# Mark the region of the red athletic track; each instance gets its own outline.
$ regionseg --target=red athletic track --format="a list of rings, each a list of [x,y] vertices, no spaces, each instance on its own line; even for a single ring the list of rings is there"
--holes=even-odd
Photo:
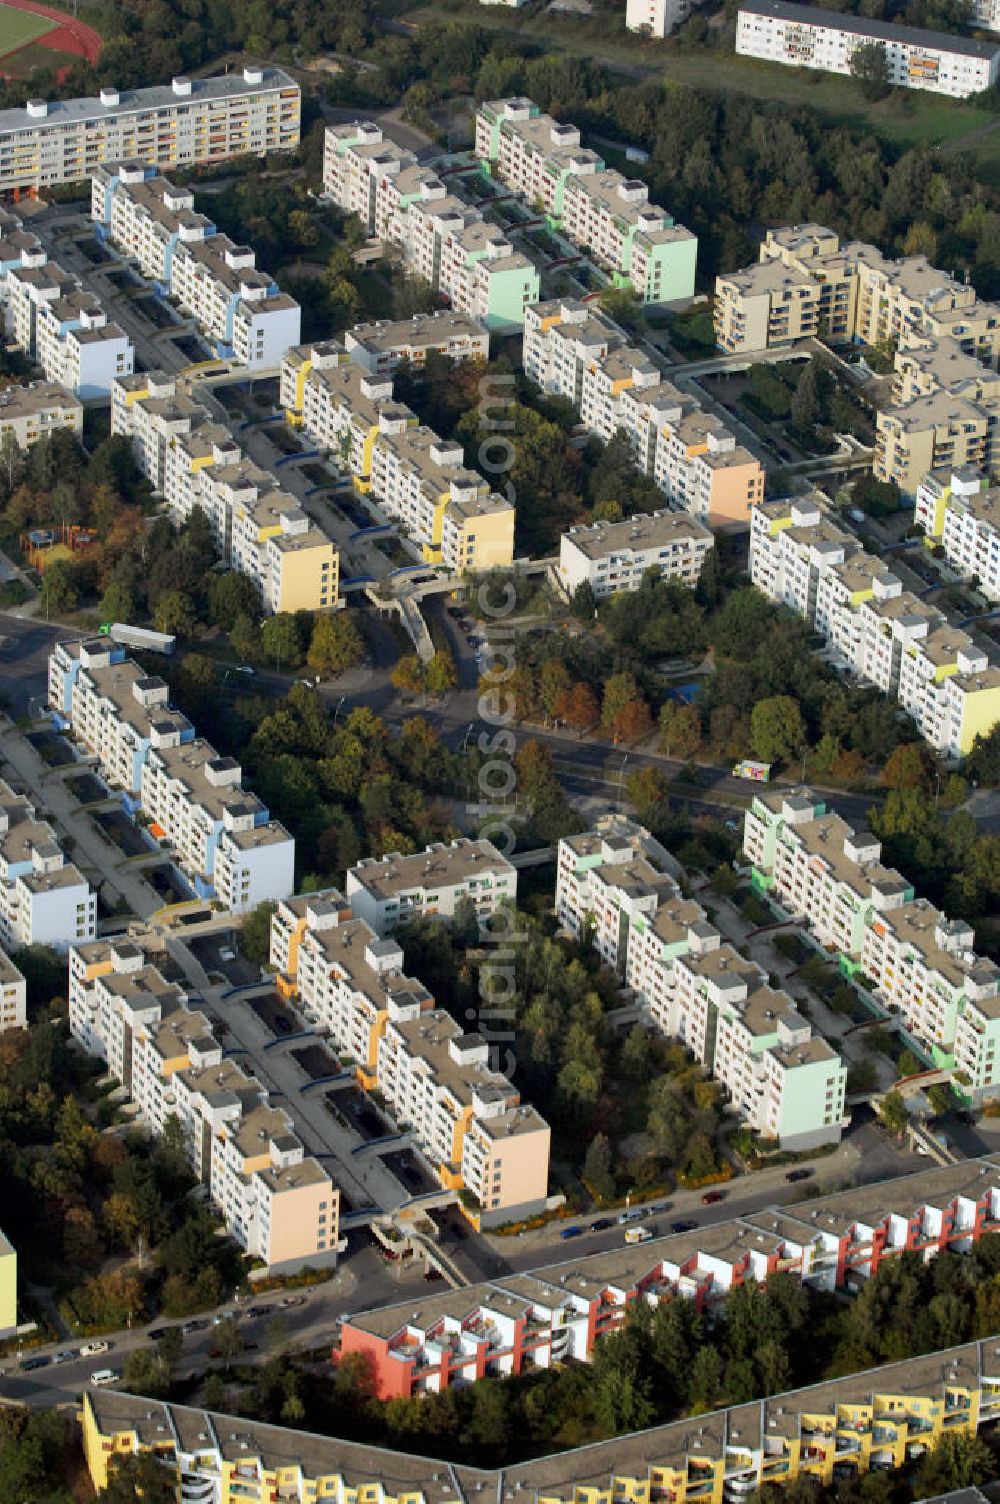
[[[4,3],[18,9],[34,12],[56,21],[58,25],[52,30],[36,40],[39,45],[83,58],[93,66],[97,61],[101,49],[102,41],[98,33],[82,22],[38,0],[3,0]],[[16,53],[7,55],[13,57]]]

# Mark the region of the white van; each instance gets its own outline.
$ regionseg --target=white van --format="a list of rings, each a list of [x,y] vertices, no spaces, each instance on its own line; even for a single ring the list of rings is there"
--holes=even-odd
[[[100,1387],[114,1384],[120,1381],[122,1376],[120,1372],[110,1369],[100,1369],[91,1374],[89,1383],[96,1387]]]
[[[650,1239],[653,1235],[650,1229],[642,1227],[631,1227],[626,1230],[624,1237],[625,1244],[636,1244],[644,1242]]]

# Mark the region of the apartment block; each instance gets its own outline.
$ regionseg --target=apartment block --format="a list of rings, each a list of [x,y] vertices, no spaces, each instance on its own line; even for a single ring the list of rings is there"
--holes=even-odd
[[[306,1157],[288,1112],[269,1105],[265,1088],[224,1055],[207,1016],[188,1007],[185,992],[165,979],[141,947],[128,940],[113,940],[72,947],[69,959],[69,1009],[71,1033],[87,1052],[102,1059],[138,1109],[140,1121],[157,1137],[172,1117],[184,1128],[191,1166],[225,1220],[228,1232],[250,1256],[260,1258],[273,1272],[296,1271],[303,1266],[335,1263],[339,1244],[339,1191],[316,1160]]]
[[[29,263],[11,269],[7,275],[8,316],[12,337],[19,349],[40,367],[47,381],[61,385],[81,399],[109,397],[113,381],[134,371],[134,346],[122,328],[110,321],[97,296],[82,289],[77,279],[52,262],[34,257]]]
[[[820,493],[756,505],[751,518],[750,571],[751,581],[771,599],[798,611],[826,640],[831,658],[850,674],[898,700],[929,744],[948,759],[967,755],[978,735],[987,733],[1000,718],[1000,668],[968,633],[951,625],[941,611],[903,589],[900,579],[877,557],[870,555],[829,517],[829,505]]]
[[[971,927],[950,919],[917,895],[903,876],[882,864],[880,843],[870,833],[857,831],[805,789],[786,795],[775,792],[756,795],[744,821],[744,851],[752,867],[753,883],[810,927],[819,943],[837,956],[844,973],[861,975],[888,1009],[901,1015],[904,1025],[943,1068],[951,1069],[956,1090],[977,1105],[1000,1092],[1000,1067],[995,1056],[1000,1029],[1000,968],[975,954]]]
[[[748,522],[753,505],[764,499],[765,471],[759,460],[739,444],[722,420],[667,380],[644,352],[628,345],[626,334],[593,304],[577,300],[554,300],[526,309],[523,350],[524,372],[548,394],[566,397],[579,409],[581,421],[606,444],[620,429],[627,437],[637,468],[653,478],[673,508],[686,510],[701,523],[713,526]]]
[[[964,576],[976,578],[978,590],[992,603],[1000,602],[1000,488],[990,486],[987,476],[974,466],[953,469],[943,468],[926,474],[917,489],[914,512],[915,522],[923,527],[928,546],[940,546],[952,567]]]
[[[751,1128],[786,1148],[801,1149],[839,1140],[843,1128],[846,1070],[838,1054],[813,1033],[787,994],[773,990],[762,972],[723,941],[699,904],[683,898],[664,851],[643,828],[618,817],[606,817],[594,830],[559,841],[555,910],[560,923],[579,937],[587,937],[602,958],[635,994],[645,1016],[663,1032],[685,1044],[727,1092],[732,1110]]]
[[[83,407],[78,398],[52,382],[35,382],[25,386],[9,386],[0,391],[0,445],[9,433],[20,449],[25,450],[38,440],[58,430],[68,430],[78,438],[82,435],[83,419]]]
[[[278,367],[286,350],[301,339],[301,311],[297,302],[281,291],[270,275],[257,268],[253,248],[236,245],[204,216],[193,211],[194,197],[140,162],[121,162],[102,167],[92,180],[92,215],[99,229],[123,255],[137,257],[142,272],[153,279],[161,296],[173,296],[183,311],[192,316],[219,358],[234,357],[252,369]]]
[[[6,1337],[14,1333],[17,1327],[17,1255],[16,1250],[5,1234],[0,1231],[0,1336]]]
[[[145,814],[151,835],[172,845],[198,897],[216,897],[233,912],[246,912],[262,902],[280,900],[294,888],[294,841],[255,795],[242,788],[240,767],[232,758],[220,757],[168,703],[167,684],[142,672],[108,637],[58,644],[49,659],[49,704],[57,724],[70,731],[98,760],[99,771],[113,787],[121,789],[125,811]]]
[[[349,358],[346,348],[333,342],[290,349],[281,364],[280,400],[290,423],[301,428],[353,478],[357,492],[369,495],[387,516],[400,522],[412,538],[422,545],[424,559],[462,574],[512,566],[514,546],[515,508],[490,486],[481,475],[466,468],[461,445],[441,439],[405,405],[394,398],[391,374],[374,374]]]
[[[776,1272],[824,1290],[855,1290],[882,1265],[922,1246],[930,1258],[947,1249],[961,1255],[998,1225],[997,1168],[992,1161],[979,1161],[942,1176],[933,1171],[883,1183],[884,1203],[864,1193],[854,1202],[849,1194],[818,1198],[779,1213],[767,1212],[660,1239],[638,1252],[622,1248],[567,1260],[544,1268],[432,1297],[415,1313],[410,1302],[355,1313],[345,1317],[337,1359],[360,1353],[370,1362],[380,1399],[411,1398],[492,1376],[520,1375],[568,1359],[588,1361],[603,1338],[620,1330],[634,1302],[689,1299],[702,1314],[718,1310],[732,1290],[750,1281],[764,1285]]]
[[[526,305],[538,300],[540,275],[526,256],[514,250],[498,228],[484,220],[480,212],[449,193],[441,179],[429,169],[421,167],[413,153],[392,140],[376,123],[362,120],[326,128],[323,179],[325,192],[344,210],[358,215],[368,234],[398,245],[408,270],[425,277],[457,312],[482,321],[489,330],[520,328]]]
[[[821,225],[808,223],[768,231],[760,247],[758,264],[717,277],[715,315],[717,337],[722,348],[730,352],[769,348],[815,334],[867,344],[896,339],[903,351],[933,348],[935,344],[951,338],[959,350],[996,367],[1000,338],[1000,311],[995,304],[978,302],[974,288],[932,265],[921,255],[892,260],[867,242],[841,242],[836,233]]]
[[[174,78],[171,84],[127,91],[105,86],[97,97],[55,101],[30,100],[25,107],[0,111],[0,192],[33,193],[59,184],[85,181],[103,162],[137,158],[148,165],[167,166],[214,162],[249,153],[259,155],[297,148],[300,138],[300,89],[284,70],[249,66],[242,71],[205,79]]]
[[[573,527],[560,539],[559,580],[570,597],[584,582],[590,585],[598,601],[620,591],[637,591],[650,569],[664,579],[675,579],[694,589],[706,555],[713,542],[711,532],[685,513],[659,511],[649,515],[638,515],[616,523],[600,522]]]
[[[495,1065],[497,1051],[487,1034],[465,1032],[434,1000],[422,983],[403,974],[403,953],[394,940],[380,937],[362,918],[344,918],[343,899],[329,894],[280,907],[272,922],[272,962],[283,967],[280,987],[286,995],[296,994],[306,1014],[328,1030],[337,1050],[353,1064],[360,1087],[380,1092],[397,1121],[407,1125],[444,1187],[473,1197],[477,1222],[486,1227],[536,1212],[546,1205],[550,1135],[548,1126],[533,1108],[522,1104],[515,1086]]]
[[[10,335],[9,292],[7,278],[10,271],[22,267],[44,265],[47,258],[45,250],[36,234],[25,227],[20,217],[4,208],[0,213],[0,316],[4,333]]]
[[[461,837],[448,844],[436,843],[413,855],[390,854],[382,858],[367,857],[346,872],[345,896],[355,915],[371,926],[379,937],[387,936],[398,924],[412,917],[452,918],[460,905],[472,906],[481,920],[491,917],[501,904],[517,902],[517,870],[489,840]]]
[[[595,1504],[662,1493],[680,1504],[745,1499],[768,1483],[811,1478],[820,1483],[905,1467],[950,1431],[970,1436],[1000,1417],[1000,1377],[994,1336],[800,1389],[492,1471],[253,1422],[103,1389],[83,1396],[83,1443],[92,1482],[99,1491],[115,1456],[152,1452],[184,1478],[186,1495],[232,1504],[252,1488],[300,1503],[363,1489],[374,1504],[458,1504],[508,1488],[549,1504],[573,1504],[584,1490]],[[592,1351],[598,1339],[618,1329],[632,1303],[684,1297],[705,1304],[738,1284],[782,1271],[826,1289],[854,1290],[883,1261],[910,1251],[928,1260],[946,1247],[962,1253],[998,1228],[997,1165],[982,1159],[628,1248],[344,1318],[340,1354],[365,1354],[382,1398],[431,1394],[487,1376],[522,1373]]]
[[[662,38],[670,34],[691,15],[695,7],[695,0],[627,0],[626,11],[626,27],[631,31],[643,32],[655,38]]]
[[[694,291],[698,239],[663,209],[650,203],[647,184],[608,169],[596,153],[582,147],[578,127],[554,120],[529,99],[517,97],[482,103],[476,115],[475,151],[489,173],[542,209],[552,227],[560,230],[611,274],[615,286],[633,289],[641,302],[654,303],[690,298]]]
[[[94,938],[96,923],[96,896],[76,865],[67,862],[51,824],[38,818],[31,802],[0,779],[0,944],[4,951],[15,951],[25,946],[42,945],[64,952],[70,943]],[[3,979],[3,1027],[8,1027],[8,1016],[16,1020],[25,1003],[15,979]]]
[[[951,34],[898,25],[780,0],[743,0],[737,15],[736,53],[788,65],[849,75],[853,56],[858,47],[875,42],[884,50],[889,82],[894,86],[935,92],[962,99],[992,87],[1000,71],[1000,49],[996,44]]]
[[[482,321],[450,308],[416,316],[403,320],[382,320],[356,326],[344,334],[344,348],[350,360],[373,376],[391,375],[403,360],[418,369],[424,365],[429,355],[440,355],[456,362],[468,359],[487,360],[489,352],[489,334]]]
[[[24,976],[7,955],[0,951],[0,1033],[13,1029],[24,1028],[27,1022],[26,1003],[26,985]],[[3,1331],[4,1323],[0,1313],[0,1331]],[[2,1274],[0,1274],[0,1288],[2,1288]],[[2,1312],[2,1302],[0,1302],[0,1312]]]
[[[254,580],[266,611],[322,610],[336,608],[339,598],[339,551],[323,531],[312,524],[296,499],[269,473],[245,460],[231,432],[213,421],[207,408],[177,389],[175,379],[159,371],[117,380],[112,390],[112,433],[129,438],[136,462],[179,523],[198,505],[210,521],[222,561]]]

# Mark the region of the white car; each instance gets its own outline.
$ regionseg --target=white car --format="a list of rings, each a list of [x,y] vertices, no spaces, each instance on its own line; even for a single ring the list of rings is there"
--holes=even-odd
[[[231,947],[222,947],[219,952],[220,960],[225,963],[233,962],[236,958],[236,951]]]
[[[110,1369],[101,1369],[92,1373],[89,1381],[91,1385],[98,1387],[109,1385],[119,1382],[122,1376],[120,1372]]]
[[[103,1354],[109,1351],[111,1347],[110,1343],[103,1339],[95,1339],[81,1346],[80,1351],[80,1357],[87,1357]]]

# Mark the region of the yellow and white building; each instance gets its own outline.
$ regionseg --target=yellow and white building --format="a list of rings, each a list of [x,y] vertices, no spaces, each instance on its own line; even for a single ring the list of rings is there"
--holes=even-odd
[[[429,355],[439,355],[454,361],[473,359],[486,361],[489,351],[489,333],[481,321],[454,309],[441,309],[429,314],[418,314],[405,320],[382,320],[356,326],[344,334],[344,348],[351,361],[374,376],[390,375],[403,360],[415,368],[423,367]]]
[[[750,573],[752,582],[773,600],[797,610],[825,639],[834,658],[857,679],[872,684],[895,699],[910,714],[922,736],[946,758],[960,758],[969,752],[978,734],[987,733],[1000,718],[1000,668],[968,633],[951,625],[940,610],[908,592],[882,560],[865,552],[854,537],[831,520],[825,498],[817,494],[756,505],[751,516]]]
[[[517,892],[517,870],[489,840],[461,837],[448,844],[434,843],[421,852],[365,858],[346,872],[345,897],[355,916],[369,924],[381,938],[390,933],[398,924],[415,917],[452,918],[462,901],[472,905],[480,919],[492,916],[502,904],[515,904]]]
[[[38,440],[58,430],[69,431],[79,438],[82,434],[83,422],[83,407],[78,398],[53,381],[33,382],[26,386],[8,386],[0,390],[0,445],[9,433],[20,448],[25,450]]]
[[[578,408],[582,422],[606,444],[621,430],[626,434],[637,468],[653,478],[673,508],[686,510],[702,524],[713,526],[748,522],[752,506],[763,499],[766,474],[760,461],[742,446],[722,420],[665,379],[646,353],[630,346],[623,331],[591,303],[576,300],[553,300],[525,309],[523,356],[525,373],[548,394],[566,397]]]
[[[286,994],[294,993],[307,1014],[329,1030],[335,1047],[352,1062],[361,1087],[380,1091],[397,1121],[407,1123],[445,1188],[472,1193],[483,1227],[544,1209],[547,1196],[550,1131],[534,1108],[521,1104],[518,1091],[498,1067],[506,1064],[506,1050],[490,1042],[490,1033],[465,1032],[443,1009],[438,1009],[424,984],[402,973],[403,952],[392,938],[381,938],[363,918],[345,917],[340,897],[327,894],[317,906],[305,898],[278,911],[272,922],[272,962],[283,967],[279,985]]]
[[[929,545],[941,545],[949,563],[964,576],[976,578],[978,590],[992,602],[1000,602],[1000,488],[991,486],[982,471],[973,467],[935,470],[925,475],[917,490],[914,512],[914,521],[923,527]]]
[[[83,182],[104,162],[133,159],[155,166],[192,165],[251,153],[258,156],[299,146],[301,91],[293,79],[279,68],[249,67],[212,78],[174,78],[171,84],[131,90],[102,87],[99,97],[52,101],[30,100],[25,107],[0,111],[0,192],[35,192],[63,183]]]
[[[157,1136],[172,1116],[183,1125],[191,1165],[223,1216],[228,1230],[245,1251],[278,1272],[335,1262],[339,1243],[339,1192],[317,1161],[305,1155],[288,1112],[268,1106],[265,1089],[224,1055],[207,1016],[188,1007],[185,992],[165,979],[145,950],[130,940],[113,940],[72,947],[69,960],[69,1008],[71,1033],[87,1052],[102,1058],[138,1109],[141,1121]]]

